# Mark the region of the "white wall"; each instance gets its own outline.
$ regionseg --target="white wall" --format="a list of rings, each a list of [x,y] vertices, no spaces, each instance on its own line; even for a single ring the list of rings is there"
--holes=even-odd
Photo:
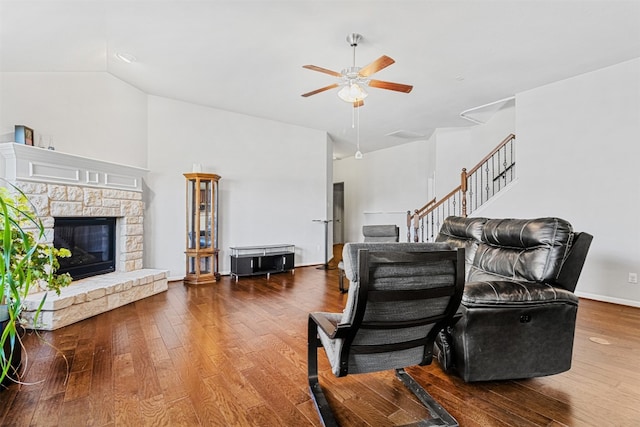
[[[406,240],[406,211],[418,208],[426,203],[430,195],[428,189],[428,179],[433,174],[435,162],[434,144],[428,141],[416,141],[396,147],[365,154],[361,161],[351,157],[334,161],[333,183],[344,182],[345,199],[344,225],[346,242],[362,241],[362,225],[371,224],[397,224],[400,228],[400,241]]]
[[[451,129],[438,129],[428,141],[418,141],[383,150],[365,154],[362,160],[356,160],[352,157],[334,161],[334,171],[333,182],[345,182],[345,241],[362,241],[361,226],[367,224],[397,224],[400,228],[400,241],[406,241],[406,211],[418,209],[434,197],[441,197],[460,184],[460,174],[462,167],[471,168],[515,129],[515,109],[511,102],[494,115],[486,125]]]
[[[476,216],[514,217],[558,216],[569,220],[577,231],[586,231],[595,236],[577,288],[577,294],[601,300],[640,306],[640,284],[631,284],[627,282],[629,272],[640,273],[640,175],[637,170],[640,156],[640,59],[627,62],[518,94],[516,102],[517,164],[518,181],[511,189],[485,208],[475,212]]]
[[[331,210],[331,143],[323,132],[150,96],[106,73],[0,73],[0,143],[14,140],[14,125],[23,124],[35,129],[37,146],[39,134],[53,135],[55,150],[83,156],[151,169],[144,183],[146,204],[145,229],[145,267],[169,269],[171,278],[184,277],[185,187],[183,173],[191,171],[193,163],[202,164],[204,171],[221,174],[220,226],[221,272],[229,271],[229,246],[278,243],[291,243],[297,245],[295,265],[319,264],[324,262],[324,229],[312,220],[329,218]]]
[[[465,128],[437,130],[430,141],[436,148],[430,148],[428,156],[415,147],[404,146],[369,154],[361,162],[350,158],[334,162],[334,182],[345,182],[345,194],[348,240],[361,240],[360,226],[368,222],[363,212],[400,210],[421,205],[427,198],[418,197],[411,200],[413,194],[425,194],[429,170],[420,163],[428,163],[431,155],[436,154],[437,196],[442,196],[459,184],[460,167],[470,168],[510,133],[516,133],[517,180],[505,191],[475,212],[474,216],[526,218],[544,216],[558,216],[569,220],[577,231],[587,231],[595,237],[577,288],[577,295],[640,307],[640,284],[628,284],[628,272],[640,273],[640,177],[637,166],[640,152],[640,58],[597,71],[517,94],[515,105],[499,111],[487,124]],[[415,150],[409,155],[419,159],[406,164],[407,157],[403,150]]]
[[[229,271],[229,246],[287,243],[296,245],[296,265],[320,264],[324,262],[324,228],[313,219],[325,219],[331,208],[329,192],[330,155],[331,149],[325,132],[318,131],[162,98],[150,95],[148,104],[149,118],[149,133],[148,154],[150,173],[147,182],[147,212],[145,228],[146,266],[171,269],[170,277],[185,276],[184,250],[185,238],[185,180],[183,173],[192,171],[193,163],[202,164],[202,171],[221,175],[219,227],[220,269],[223,274]]]
[[[147,95],[107,73],[79,72],[21,73],[5,72],[0,74],[0,142],[14,141],[14,125],[25,125],[33,129],[36,137],[34,143],[38,146],[39,134],[52,135],[55,149],[62,152],[135,166],[146,167],[147,115],[146,107]]]
[[[462,168],[469,170],[473,167],[510,134],[515,132],[515,108],[513,102],[509,102],[497,112],[483,125],[473,125],[463,128],[444,128],[436,130],[434,136],[436,143],[436,194],[438,199],[447,194],[459,185]]]

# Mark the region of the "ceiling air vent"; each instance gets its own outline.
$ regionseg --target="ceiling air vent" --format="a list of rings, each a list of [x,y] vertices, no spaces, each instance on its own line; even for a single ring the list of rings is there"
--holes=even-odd
[[[424,138],[427,136],[426,135],[411,131],[403,130],[398,130],[384,135],[387,136],[403,139],[415,139]]]

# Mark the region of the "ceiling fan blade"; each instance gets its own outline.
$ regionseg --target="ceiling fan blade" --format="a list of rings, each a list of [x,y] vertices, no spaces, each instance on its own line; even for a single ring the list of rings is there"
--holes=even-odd
[[[356,108],[360,107],[364,105],[364,101],[362,100],[357,101],[353,102],[353,107]]]
[[[363,77],[367,77],[391,65],[396,61],[386,55],[385,54],[371,63],[365,66],[360,70],[359,75]]]
[[[342,74],[335,71],[313,65],[304,65],[303,68],[309,69],[315,71],[321,72],[327,74],[337,77],[342,77]]]
[[[322,88],[300,95],[303,97],[308,97],[324,91],[332,89],[337,87],[340,86],[336,83],[337,84],[332,84]]]
[[[373,79],[369,81],[369,86],[372,87],[390,90],[407,93],[411,92],[414,86],[408,85],[378,80]]]

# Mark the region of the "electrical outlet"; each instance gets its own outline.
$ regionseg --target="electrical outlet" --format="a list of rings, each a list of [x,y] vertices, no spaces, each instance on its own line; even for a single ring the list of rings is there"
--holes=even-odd
[[[637,273],[632,273],[630,272],[628,276],[628,282],[631,283],[637,284],[638,282],[638,277]]]

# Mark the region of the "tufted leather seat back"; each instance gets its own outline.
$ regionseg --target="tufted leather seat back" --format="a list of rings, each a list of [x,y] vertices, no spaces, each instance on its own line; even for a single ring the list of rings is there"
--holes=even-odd
[[[479,217],[477,218],[470,218],[451,216],[446,218],[442,225],[438,235],[435,241],[438,242],[447,243],[453,247],[465,249],[465,275],[468,276],[470,268],[473,263],[477,249],[481,239],[484,226],[488,219]]]
[[[571,225],[563,219],[550,217],[534,219],[490,219],[484,224],[481,241],[476,252],[467,280],[472,281],[501,280],[510,280],[530,282],[555,282],[559,274],[572,244],[573,232]]]

